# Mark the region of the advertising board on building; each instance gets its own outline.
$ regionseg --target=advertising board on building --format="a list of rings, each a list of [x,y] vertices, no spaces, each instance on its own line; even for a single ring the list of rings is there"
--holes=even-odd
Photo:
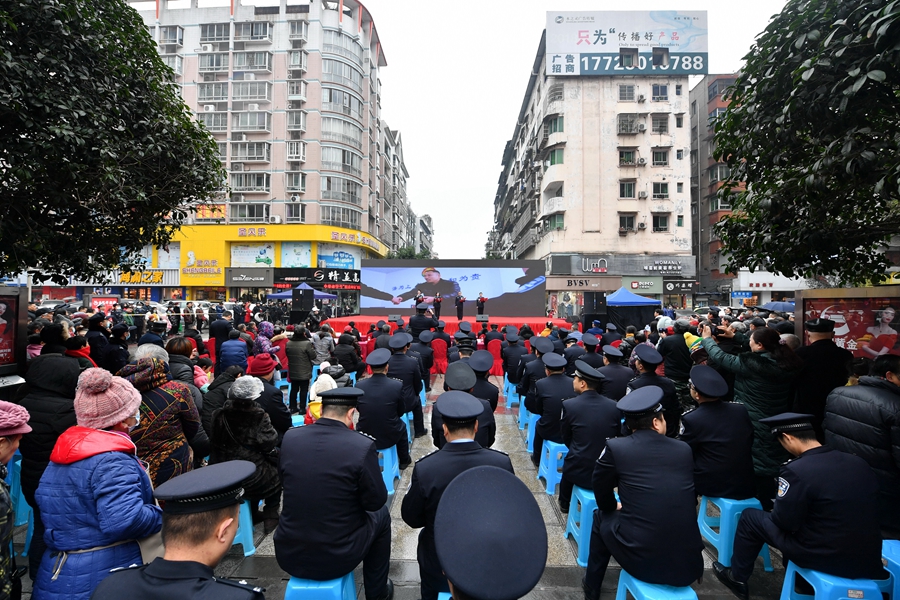
[[[275,263],[275,243],[231,243],[231,267],[273,267]]]
[[[546,28],[546,76],[621,75],[700,75],[708,73],[708,31],[706,11],[594,11],[548,12]]]
[[[274,270],[274,288],[287,289],[296,287],[299,283],[305,283],[317,289],[359,290],[361,285],[360,270],[337,269],[291,268],[280,268]]]
[[[226,286],[231,287],[262,288],[268,288],[273,287],[273,279],[274,269],[270,268],[227,268],[225,271]]]
[[[694,294],[699,292],[699,281],[680,279],[666,279],[663,280],[663,286],[666,294]]]
[[[624,255],[611,254],[607,255],[572,255],[569,259],[571,263],[570,274],[574,276],[605,275],[628,276],[636,275],[659,276],[664,276],[668,279],[693,279],[697,275],[694,256],[665,255]],[[553,275],[560,275],[565,274],[554,270]]]
[[[626,276],[622,278],[622,286],[633,293],[641,295],[652,294],[660,294],[667,293],[664,288],[663,277],[645,276]]]

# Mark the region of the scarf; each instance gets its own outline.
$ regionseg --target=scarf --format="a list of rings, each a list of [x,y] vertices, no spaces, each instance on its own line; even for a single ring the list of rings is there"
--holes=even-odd
[[[85,346],[78,349],[67,349],[65,353],[66,357],[67,356],[78,358],[85,358],[89,360],[94,367],[98,367],[94,360],[90,356],[90,346]]]
[[[119,371],[118,375],[129,381],[140,392],[145,392],[158,387],[172,380],[168,364],[158,359],[148,358],[142,358],[133,363],[129,363]]]

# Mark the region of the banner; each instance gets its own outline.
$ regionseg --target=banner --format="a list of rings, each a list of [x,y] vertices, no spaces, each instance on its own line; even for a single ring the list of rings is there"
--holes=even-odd
[[[274,243],[231,243],[231,267],[274,267],[275,261],[275,256]]]

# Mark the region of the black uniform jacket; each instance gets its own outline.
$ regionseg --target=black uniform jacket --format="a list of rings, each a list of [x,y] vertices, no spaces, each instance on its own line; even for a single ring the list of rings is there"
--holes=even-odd
[[[567,359],[566,374],[573,377],[575,370],[575,361],[581,359],[581,356],[585,354],[584,348],[576,344],[575,344],[564,349],[563,356]]]
[[[619,434],[622,415],[614,401],[592,390],[588,390],[563,402],[560,429],[563,442],[568,449],[563,468],[563,477],[584,489],[590,490],[595,462],[606,446],[607,439],[615,437]]]
[[[267,413],[274,428],[278,433],[280,445],[284,435],[292,426],[291,414],[287,406],[284,402],[284,395],[281,389],[274,386],[266,380],[260,379],[263,384],[263,391],[261,396],[255,400]]]
[[[484,448],[488,448],[494,444],[496,432],[496,424],[493,412],[488,401],[478,398],[483,405],[483,411],[478,418],[478,430],[475,435],[475,441]],[[435,403],[432,408],[432,419],[431,417],[433,443],[439,449],[443,448],[446,443],[443,433],[442,427],[443,423],[443,418]]]
[[[617,543],[611,551],[624,570],[644,581],[684,586],[698,579],[703,573],[702,543],[697,523],[696,498],[693,482],[693,460],[690,448],[683,442],[669,438],[651,430],[639,430],[626,437],[610,439],[596,464],[593,475],[593,488],[602,520],[613,519],[612,533]],[[613,491],[617,486],[622,508],[618,512]]]
[[[560,422],[563,401],[576,395],[573,386],[573,379],[563,374],[553,374],[535,383],[536,390],[533,408],[525,404],[529,411],[541,415],[536,427],[536,432],[540,434],[543,439],[559,443],[563,442],[560,431]]]
[[[92,596],[92,600],[118,600],[125,597],[131,600],[157,600],[162,598],[208,600],[264,600],[264,588],[227,579],[214,577],[213,569],[202,563],[190,561],[169,561],[158,557],[152,563],[115,571],[98,585]]]
[[[365,395],[359,399],[357,408],[359,415],[357,429],[375,438],[377,449],[385,449],[395,445],[400,438],[407,435],[406,427],[400,418],[406,412],[403,397],[402,383],[383,374],[376,373],[369,377],[358,381],[355,387],[364,391]]]
[[[804,364],[795,381],[795,387],[797,391],[794,410],[804,414],[813,414],[819,423],[824,419],[826,402],[829,392],[838,387],[845,386],[849,377],[853,354],[848,350],[839,347],[831,340],[819,340],[808,346],[798,348],[797,355],[803,360]]]
[[[634,371],[630,368],[624,365],[612,363],[606,366],[601,366],[598,370],[607,378],[603,385],[603,394],[613,400],[617,401],[625,396],[628,384],[634,377]]]
[[[683,415],[679,438],[691,447],[694,459],[694,480],[697,495],[734,499],[745,499],[753,497],[756,492],[751,450],[753,439],[753,427],[746,407],[742,404],[718,400],[703,403]]]
[[[503,368],[510,383],[515,384],[519,382],[517,370],[521,357],[527,354],[528,350],[523,346],[517,344],[505,347],[501,351],[501,355],[503,362]]]
[[[326,418],[321,418],[312,425],[293,429],[286,435],[282,447],[279,471],[282,477],[284,493],[283,509],[274,537],[275,552],[278,564],[285,571],[295,577],[328,580],[341,577],[354,569],[369,549],[375,533],[373,513],[386,505],[387,493],[378,462],[375,441],[367,435],[348,429],[343,422]]]
[[[393,354],[389,360],[388,377],[402,382],[404,410],[407,412],[411,411],[416,402],[420,402],[419,395],[423,387],[423,382],[419,365],[419,361],[412,357],[405,354]]]
[[[520,387],[525,374],[525,369],[528,363],[537,360],[537,356],[533,353],[524,353],[520,358],[517,366],[516,367],[516,375],[517,393],[524,396],[526,391],[525,389]]]
[[[603,355],[595,352],[586,352],[578,358],[595,369],[599,369],[604,366]],[[633,378],[633,371],[631,376]]]
[[[679,421],[681,414],[681,410],[674,382],[666,377],[659,376],[654,373],[643,373],[629,382],[627,389],[632,391],[648,385],[653,385],[662,389],[663,395],[661,402],[667,427],[667,437],[674,437],[678,435],[679,431]]]
[[[423,314],[416,314],[411,317],[409,323],[409,333],[413,336],[414,340],[418,340],[419,333],[438,327],[438,319],[433,317],[429,317]]]
[[[545,365],[540,359],[536,358],[524,364],[523,375],[517,387],[517,392],[524,397],[526,407],[533,412],[532,408],[534,404],[536,396],[536,382],[546,377]]]
[[[491,407],[491,411],[495,411],[499,402],[499,390],[496,386],[486,379],[478,377],[475,385],[471,394],[477,398],[487,400]]]
[[[424,373],[423,380],[427,380],[429,376],[434,363],[434,354],[433,350],[429,345],[419,342],[415,342],[410,345],[409,352],[414,352],[420,357]]]

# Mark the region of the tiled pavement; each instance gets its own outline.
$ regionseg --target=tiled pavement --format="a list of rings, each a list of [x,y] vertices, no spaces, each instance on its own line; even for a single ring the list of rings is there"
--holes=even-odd
[[[509,454],[517,474],[532,491],[544,517],[549,543],[547,566],[542,578],[534,590],[525,597],[530,600],[576,599],[583,597],[580,583],[585,571],[575,563],[577,549],[574,542],[564,537],[565,517],[559,510],[556,497],[547,495],[542,481],[536,480],[536,471],[525,448],[524,433],[519,431],[515,419],[518,408],[507,408],[503,396],[496,412],[497,432],[494,448]],[[411,467],[401,472],[402,477],[389,501],[392,518],[392,550],[390,576],[395,584],[395,599],[400,600],[414,600],[419,598],[418,571],[416,553],[418,531],[407,526],[400,517],[400,505],[410,481]],[[265,535],[261,524],[256,527],[257,550],[254,556],[244,558],[240,545],[235,547],[216,569],[216,575],[246,580],[266,588],[266,598],[283,599],[288,575],[279,568],[275,559],[272,535]],[[751,591],[754,599],[779,598],[784,572],[778,552],[773,550],[774,573],[764,573],[760,559],[751,582]],[[719,598],[733,600],[734,596],[715,579],[710,567],[716,551],[708,549],[703,553],[706,568],[702,583],[693,585],[700,600]],[[605,600],[614,599],[620,567],[612,561],[600,596]],[[435,450],[430,435],[416,440],[411,451],[414,461]],[[430,432],[430,413],[432,405],[443,385],[439,375],[425,411],[425,422]],[[358,597],[363,600],[361,568],[356,573]],[[16,536],[17,545],[24,543],[24,527]],[[494,381],[502,390],[502,381]],[[26,577],[25,588],[31,588]],[[31,598],[27,592],[23,597]]]

